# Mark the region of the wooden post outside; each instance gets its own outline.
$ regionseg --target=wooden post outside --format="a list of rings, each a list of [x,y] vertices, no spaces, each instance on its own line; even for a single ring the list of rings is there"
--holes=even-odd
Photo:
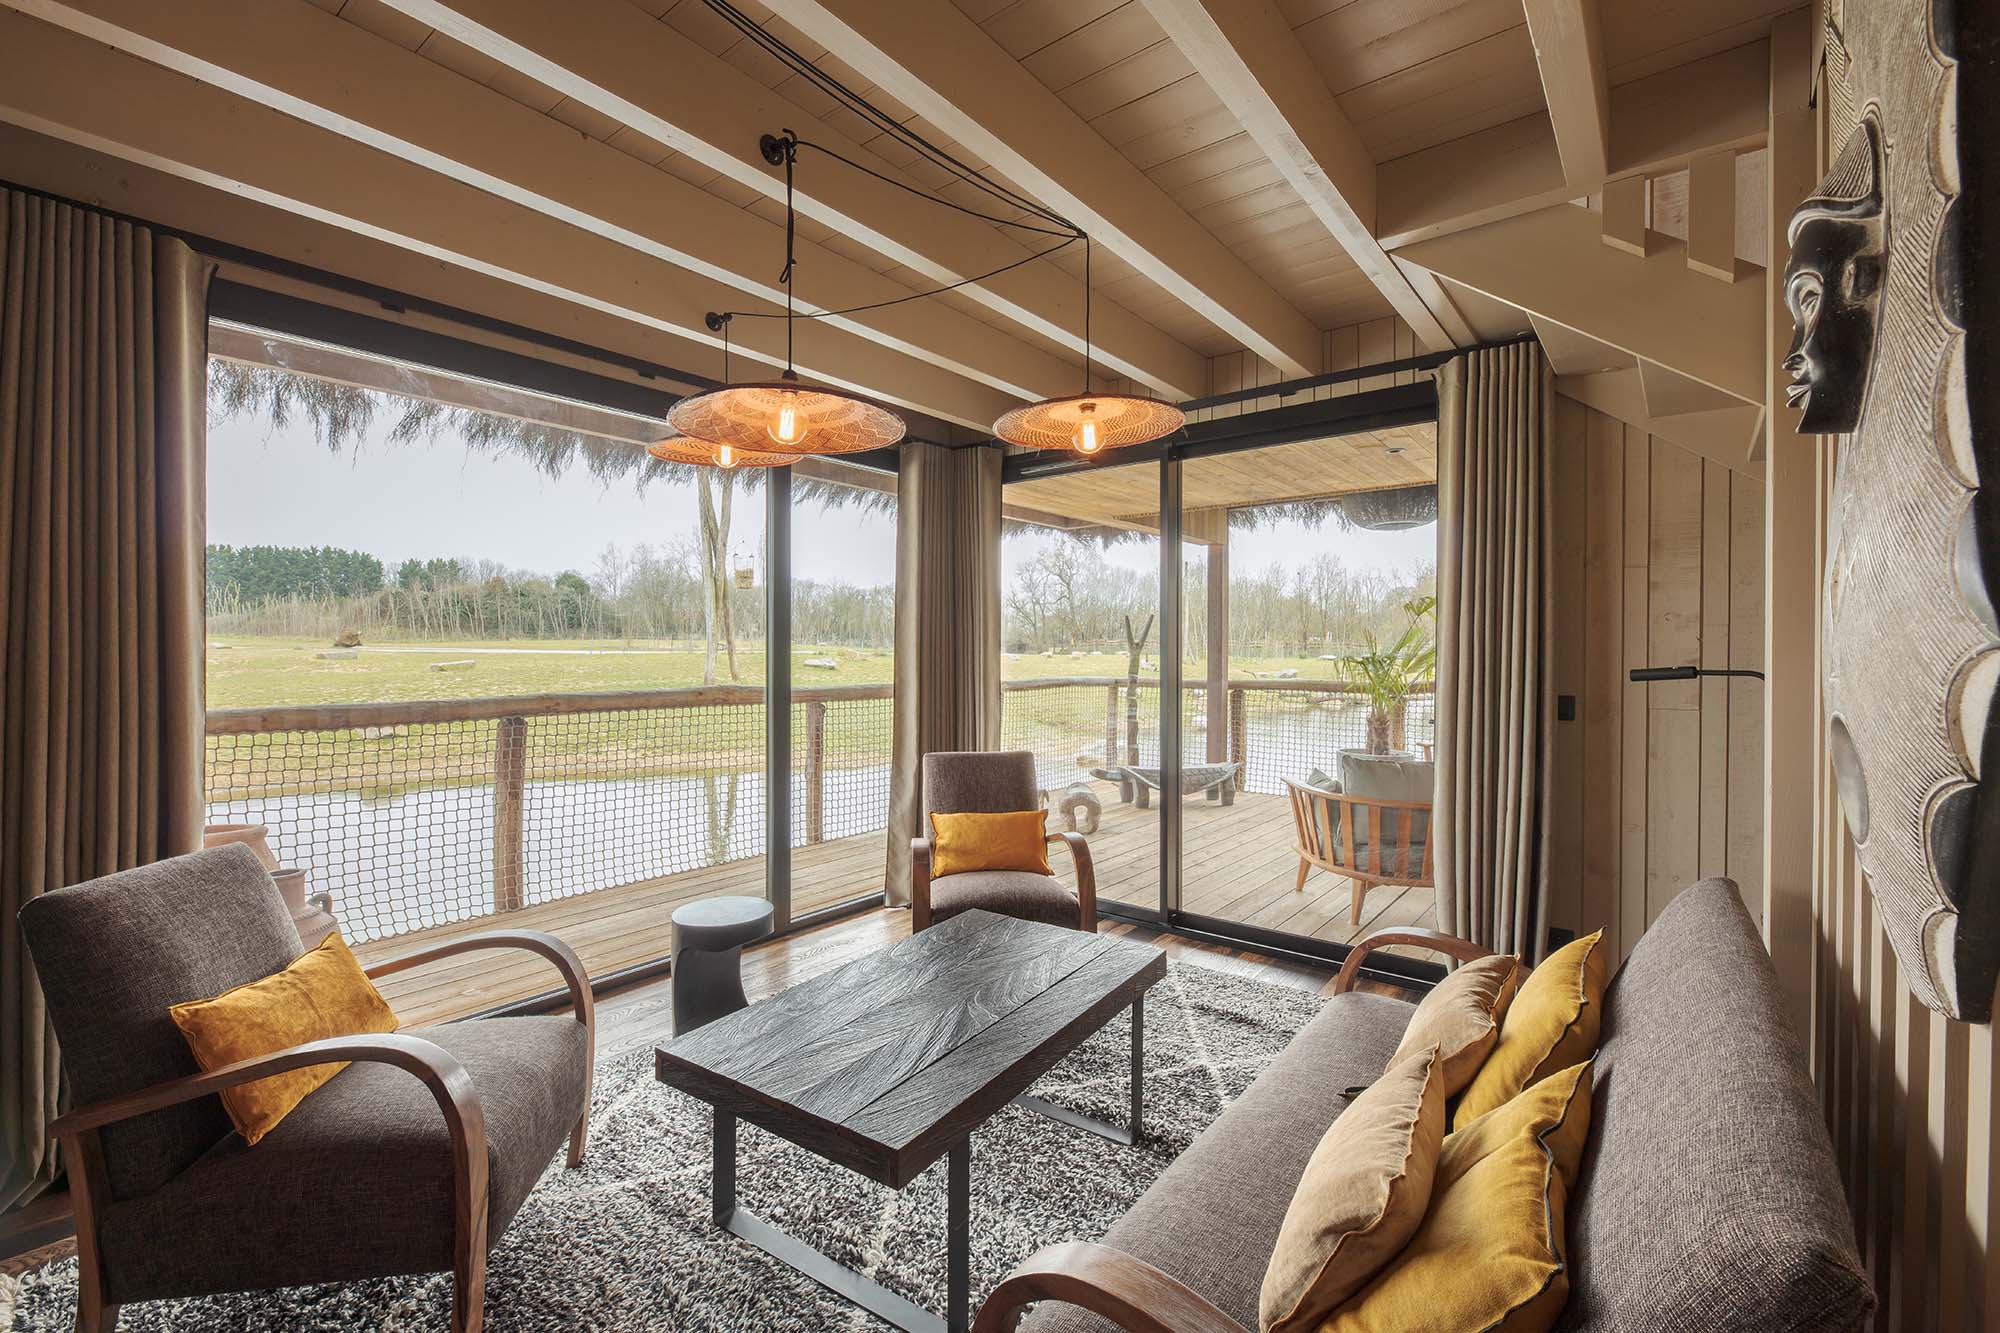
[[[1246,790],[1248,762],[1247,692],[1242,687],[1233,687],[1228,690],[1229,705],[1229,742],[1232,761],[1238,764],[1235,782],[1238,791]]]
[[[1211,764],[1226,759],[1229,737],[1222,725],[1221,709],[1229,673],[1229,550],[1227,542],[1227,514],[1225,510],[1219,541],[1207,547],[1206,625],[1207,684],[1204,708],[1206,717],[1206,758]]]
[[[827,704],[823,701],[813,700],[805,705],[806,749],[805,768],[806,840],[809,845],[825,841],[825,765]]]
[[[1107,688],[1107,698],[1105,724],[1105,765],[1107,770],[1116,769],[1120,763],[1118,735],[1118,715],[1119,687],[1115,683]]]
[[[493,875],[493,904],[495,912],[511,912],[525,906],[524,875],[524,819],[527,722],[523,716],[508,716],[497,719],[495,726],[492,857]]]

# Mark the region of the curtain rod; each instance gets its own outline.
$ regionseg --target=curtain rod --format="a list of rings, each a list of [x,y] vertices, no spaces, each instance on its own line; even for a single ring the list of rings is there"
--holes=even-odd
[[[1502,339],[1480,342],[1471,346],[1284,381],[1264,386],[1233,391],[1186,400],[1178,404],[1185,412],[1273,396],[1287,396],[1319,387],[1405,371],[1434,369],[1459,356],[1472,352],[1508,346],[1535,339],[1535,334],[1528,332]]]

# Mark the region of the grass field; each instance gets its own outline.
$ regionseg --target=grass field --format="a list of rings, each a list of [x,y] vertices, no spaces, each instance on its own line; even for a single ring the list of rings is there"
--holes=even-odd
[[[472,641],[364,646],[349,657],[325,658],[319,655],[336,651],[327,643],[296,639],[226,636],[209,641],[207,657],[208,705],[211,709],[417,700],[687,687],[702,684],[703,653],[680,647],[650,646],[642,641]],[[792,654],[795,685],[888,683],[892,677],[892,656],[887,650],[799,645]],[[1009,655],[1003,666],[1006,679],[1064,676],[1120,677],[1127,665],[1122,654]],[[1304,679],[1333,679],[1337,664],[1319,659],[1233,659],[1232,676],[1292,668]],[[738,650],[741,682],[755,685],[764,679],[765,657],[760,644]],[[469,661],[474,665],[463,670],[435,671],[434,664]],[[806,659],[831,659],[837,666],[830,670],[805,666]]]

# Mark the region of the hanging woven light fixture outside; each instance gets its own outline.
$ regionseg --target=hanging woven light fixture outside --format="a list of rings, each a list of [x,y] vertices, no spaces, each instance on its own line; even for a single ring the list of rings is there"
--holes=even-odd
[[[1009,444],[1046,450],[1066,450],[1089,456],[1108,450],[1151,442],[1172,433],[1184,424],[1185,414],[1175,405],[1150,396],[1125,393],[1096,393],[1091,391],[1091,244],[1085,235],[1083,394],[1040,400],[1005,412],[992,427],[995,437]]]
[[[669,412],[668,421],[683,435],[746,452],[772,452],[792,456],[844,454],[891,446],[903,439],[907,427],[899,415],[862,396],[842,389],[800,382],[793,368],[795,233],[793,182],[798,139],[788,130],[783,138],[765,134],[759,142],[766,161],[786,168],[786,261],[780,279],[785,289],[786,367],[777,381],[733,383],[680,400]],[[732,313],[709,312],[704,318],[708,329],[724,334],[727,359],[727,332]]]

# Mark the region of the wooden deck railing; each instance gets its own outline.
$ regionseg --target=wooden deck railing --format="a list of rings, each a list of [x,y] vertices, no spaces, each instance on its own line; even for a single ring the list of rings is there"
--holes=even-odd
[[[636,763],[639,773],[742,772],[762,720],[734,710],[763,709],[766,691],[757,685],[720,685],[650,690],[525,695],[487,698],[219,709],[206,715],[211,749],[211,792],[220,800],[229,784],[214,769],[269,744],[264,766],[228,794],[233,801],[282,805],[289,793],[323,794],[366,775],[397,790],[490,783],[490,806],[477,822],[490,824],[491,881],[484,896],[469,882],[450,895],[455,915],[513,911],[529,902],[529,786],[535,780],[614,781]],[[798,772],[804,842],[825,842],[829,832],[829,771],[877,768],[890,762],[886,711],[842,712],[843,707],[890,701],[894,688],[881,684],[799,685],[792,696],[800,714]],[[1274,709],[1293,696],[1358,700],[1360,692],[1344,681],[1229,679],[1225,725],[1227,758],[1239,765],[1238,789],[1247,786],[1257,736],[1287,752],[1282,761],[1305,771],[1305,750],[1320,753],[1322,740],[1294,746],[1282,721],[1252,727],[1253,699]],[[1132,751],[1136,711],[1146,709],[1151,720],[1142,728],[1157,753],[1158,680],[1140,678],[1136,700],[1125,677],[1051,676],[1003,682],[1003,693],[1020,701],[1057,692],[1103,692],[1104,756],[1114,763]],[[1009,713],[1008,740],[1042,752],[1045,780],[1068,781],[1078,746],[1089,742],[1091,705],[1059,703]],[[604,715],[664,715],[703,709],[721,716],[699,724],[692,749],[664,754],[666,729],[636,718],[631,724],[608,722]],[[407,742],[416,753],[367,757],[365,743],[414,728],[431,734]],[[839,837],[865,830],[868,818],[886,817],[886,799],[880,812],[842,808]],[[575,719],[580,739],[567,741],[530,725],[538,719]],[[1183,708],[1194,712],[1208,681],[1186,681]],[[848,805],[873,798],[867,783],[846,787]],[[710,864],[732,858],[726,828],[717,855],[711,834]],[[574,762],[565,744],[602,749]],[[668,837],[697,838],[694,825],[665,829]],[[1392,719],[1392,735],[1400,742],[1405,724],[1400,713]],[[436,836],[465,838],[469,828]],[[447,757],[426,759],[426,745]],[[704,766],[703,739],[714,746]],[[446,740],[430,730],[449,726]],[[218,761],[219,746],[235,758]],[[485,740],[475,729],[490,722]]]

